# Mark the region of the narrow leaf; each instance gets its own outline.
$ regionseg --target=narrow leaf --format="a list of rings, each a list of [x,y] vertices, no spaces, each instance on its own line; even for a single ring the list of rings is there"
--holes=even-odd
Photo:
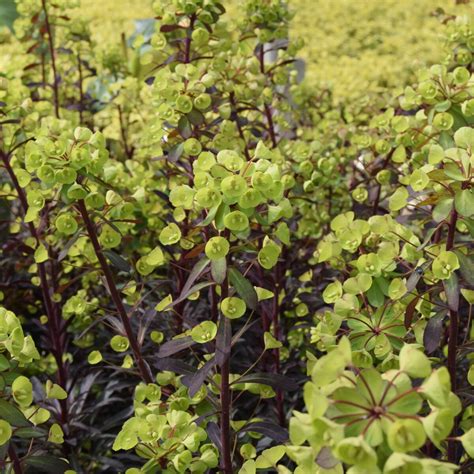
[[[111,250],[104,250],[103,252],[110,261],[112,265],[118,269],[119,270],[128,273],[131,271],[131,267],[129,263],[121,256],[115,252]]]
[[[464,279],[470,287],[474,287],[474,262],[471,256],[465,254],[459,251],[455,251],[456,256],[457,255],[460,265],[459,271]]]
[[[15,436],[17,436],[21,438],[37,438],[46,436],[46,432],[38,428],[34,427],[25,427],[15,430]]]
[[[27,427],[31,426],[30,422],[26,419],[22,412],[16,407],[5,400],[0,398],[0,419],[3,419],[12,425],[18,427]]]
[[[245,375],[237,379],[232,383],[255,383],[268,385],[276,389],[282,390],[293,391],[298,390],[299,386],[294,380],[286,376],[278,374],[270,373],[255,373],[251,374]]]
[[[227,270],[227,265],[226,258],[224,257],[217,260],[213,260],[211,263],[211,274],[213,278],[216,283],[221,284],[224,282],[226,276]]]
[[[413,298],[407,306],[405,314],[404,323],[406,329],[409,329],[412,323],[414,314],[415,308],[420,298],[420,295],[418,295],[414,298]]]
[[[26,465],[33,469],[26,472],[37,473],[41,472],[51,474],[62,474],[68,470],[72,467],[66,462],[56,457],[44,455],[45,456],[37,456],[27,457],[25,461]]]
[[[182,301],[186,299],[191,295],[196,292],[201,290],[204,288],[214,285],[214,282],[201,282],[187,289],[182,291],[179,297],[164,308],[165,310],[169,309],[173,307]]]
[[[407,289],[407,293],[409,293],[413,291],[416,287],[423,274],[425,269],[429,266],[430,262],[425,262],[424,264],[416,268],[412,273],[408,279],[406,285]]]
[[[194,283],[200,276],[202,274],[209,263],[209,259],[203,258],[196,263],[191,271],[185,284],[182,289],[180,297],[185,293],[192,287]]]
[[[182,337],[168,341],[162,344],[158,352],[158,357],[161,358],[167,357],[190,347],[196,343],[193,340],[190,336],[185,336],[187,337]]]
[[[209,422],[207,425],[206,430],[212,443],[216,446],[219,451],[222,451],[222,447],[220,433],[220,429],[218,425],[214,422]]]
[[[218,331],[216,339],[216,348],[215,352],[216,364],[220,367],[227,359],[229,357],[231,348],[232,332],[230,319],[222,316],[219,323]]]
[[[286,429],[274,423],[270,422],[256,422],[245,425],[239,432],[254,432],[262,434],[274,440],[278,443],[285,443],[288,439],[288,433]]]
[[[230,282],[234,287],[239,295],[245,302],[247,306],[251,309],[255,310],[257,306],[258,301],[258,297],[254,287],[249,280],[244,277],[238,270],[233,267],[229,268],[229,278]]]
[[[170,358],[161,358],[153,364],[157,367],[156,368],[162,371],[168,371],[176,373],[180,375],[193,375],[196,371],[194,367],[178,359]]]
[[[439,311],[434,317],[430,318],[425,328],[423,338],[423,343],[426,350],[427,354],[430,354],[436,350],[439,346],[443,328],[443,323],[446,316],[446,311]]]
[[[443,284],[446,295],[449,308],[453,311],[457,311],[459,307],[459,284],[457,276],[455,272],[453,272],[449,279],[443,281]]]
[[[188,387],[190,397],[194,397],[201,387],[212,368],[215,366],[216,362],[215,358],[213,357],[204,364],[196,373],[191,376],[187,376],[183,377],[182,381],[184,385]]]

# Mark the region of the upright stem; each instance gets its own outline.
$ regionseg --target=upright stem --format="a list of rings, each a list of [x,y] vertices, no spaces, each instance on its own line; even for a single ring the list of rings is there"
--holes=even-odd
[[[125,152],[126,155],[129,160],[133,157],[133,148],[129,148],[127,138],[126,130],[122,109],[120,105],[118,105],[119,120],[122,139]]]
[[[449,310],[450,315],[448,335],[448,369],[450,374],[452,391],[456,392],[456,363],[457,349],[458,329],[459,323],[457,310]],[[454,208],[451,212],[446,246],[446,250],[450,250],[453,248],[457,221],[457,212]],[[456,462],[456,444],[454,440],[448,440],[448,462]],[[453,430],[454,432],[456,429],[456,422]]]
[[[79,84],[79,91],[80,97],[79,110],[79,114],[80,124],[83,124],[83,119],[84,101],[83,80],[81,57],[82,56],[78,55],[78,62]]]
[[[95,226],[91,220],[83,200],[78,201],[78,209],[81,215],[98,260],[108,285],[108,289],[117,311],[128,339],[138,368],[142,379],[147,383],[153,383],[153,377],[150,368],[143,358],[138,342],[133,332],[129,318],[114,280],[112,272],[103,253],[101,246],[98,240]]]
[[[272,323],[273,323],[273,335],[276,340],[280,341],[280,326],[279,315],[280,307],[278,297],[280,280],[279,265],[276,265],[274,275],[274,287]],[[276,394],[276,408],[279,424],[283,427],[285,424],[285,415],[283,407],[283,393],[281,389],[277,389]],[[273,350],[274,356],[275,373],[280,374],[280,352],[278,347]]]
[[[51,59],[52,69],[54,77],[53,80],[53,88],[54,100],[55,114],[57,118],[60,118],[59,107],[59,95],[58,78],[56,64],[56,58],[55,53],[54,42],[46,4],[46,0],[42,0],[42,6],[45,16],[45,25],[48,36],[48,42]]]
[[[237,110],[237,105],[234,92],[233,91],[230,95],[230,101],[235,113],[235,120],[237,127],[239,135],[244,144],[244,153],[248,161],[252,160],[251,159],[247,144],[239,118]]]
[[[274,278],[274,293],[272,311],[272,316],[273,330],[275,339],[280,340],[280,335],[279,307],[278,298],[278,288],[280,279],[279,276],[278,265],[275,269]],[[272,113],[271,105],[265,104],[264,107],[265,114],[268,126],[268,130],[273,148],[277,148],[278,144]],[[283,406],[283,393],[279,388],[276,393],[276,409],[279,422],[281,426],[285,426],[285,416]],[[259,51],[260,72],[265,75],[265,58],[264,45],[262,44]],[[280,352],[278,348],[273,350],[274,360],[274,368],[276,373],[279,373],[280,369]]]
[[[190,23],[186,38],[185,37],[185,41],[184,60],[183,61],[185,64],[190,63],[191,59],[191,45],[192,39],[191,34],[193,30],[196,17],[194,13],[190,18]]]
[[[271,107],[267,103],[264,106],[265,115],[267,120],[268,125],[268,129],[273,148],[277,147],[277,141],[274,124],[273,122],[272,111]],[[260,70],[262,74],[265,74],[265,64],[264,57],[265,53],[263,44],[262,43],[259,49],[259,54]]]
[[[372,215],[376,215],[378,211],[381,195],[382,185],[379,183],[377,187],[376,195],[374,199],[372,211]],[[395,149],[392,149],[387,155],[383,161],[380,170],[384,170],[387,166],[391,157],[393,154]]]
[[[231,402],[229,381],[230,367],[230,353],[226,355],[226,357],[221,366],[221,376],[220,395],[221,409],[220,424],[221,434],[222,456],[223,465],[222,468],[224,474],[232,474],[233,471],[232,466],[231,447],[230,432],[230,408]],[[228,296],[228,282],[227,276],[221,287],[221,301]],[[221,312],[221,324],[226,324],[225,317]]]
[[[8,449],[8,456],[9,456],[12,463],[14,473],[17,474],[23,474],[23,470],[19,459],[13,444],[10,443]]]

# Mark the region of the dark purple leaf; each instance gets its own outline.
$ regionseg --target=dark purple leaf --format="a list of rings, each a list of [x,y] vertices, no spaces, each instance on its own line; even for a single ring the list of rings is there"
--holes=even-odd
[[[208,265],[210,260],[204,257],[195,264],[190,273],[187,280],[182,289],[181,295],[188,292],[190,288],[194,285],[194,283],[202,274]]]
[[[231,324],[229,319],[223,316],[222,316],[219,323],[218,331],[216,339],[216,348],[215,352],[216,364],[220,367],[226,361],[230,354],[231,347],[232,333]]]
[[[158,353],[158,357],[161,358],[168,357],[174,354],[190,347],[196,343],[190,336],[186,336],[182,337],[168,341],[161,345]]]
[[[436,350],[439,346],[442,333],[444,320],[446,316],[446,311],[444,310],[439,312],[434,316],[429,319],[424,331],[423,339],[423,343],[426,350],[427,354],[430,354]]]
[[[429,265],[431,263],[427,262],[426,262],[414,270],[408,279],[406,285],[407,289],[407,293],[411,293],[416,287],[423,274],[425,270]]]
[[[183,143],[179,143],[171,148],[167,156],[168,161],[176,162],[181,156],[184,150],[184,148]]]
[[[129,263],[121,256],[115,252],[111,250],[104,250],[103,252],[106,257],[110,260],[111,264],[119,270],[128,273],[131,271],[131,267]]]
[[[35,473],[62,474],[67,470],[71,469],[71,465],[59,458],[54,456],[41,455],[39,456],[35,456],[27,457],[25,461],[24,461],[27,466],[31,468],[26,470],[27,473]]]
[[[458,311],[459,305],[459,285],[457,275],[453,272],[449,279],[443,281],[443,284],[448,304],[449,308],[453,311]]]
[[[262,434],[274,440],[278,443],[285,443],[288,439],[288,433],[286,429],[272,422],[256,422],[245,425],[239,432],[254,432]]]
[[[294,380],[286,376],[278,374],[268,373],[256,373],[252,374],[245,375],[237,379],[233,384],[248,383],[253,383],[269,385],[273,388],[281,390],[293,391],[298,390],[299,386]]]
[[[185,291],[183,290],[179,297],[167,306],[166,306],[165,310],[173,307],[177,304],[188,298],[190,295],[207,287],[214,285],[214,282],[201,282],[191,287]]]
[[[216,362],[215,358],[213,357],[204,364],[200,369],[192,375],[183,377],[182,380],[183,384],[188,387],[189,395],[192,397],[194,397],[201,387],[212,368],[215,366]]]
[[[407,306],[405,314],[404,323],[406,329],[409,329],[412,323],[414,314],[415,308],[420,298],[418,294],[415,298],[413,298]]]
[[[207,425],[206,430],[211,441],[217,448],[220,452],[222,450],[222,446],[220,436],[220,429],[218,425],[214,422],[209,422]]]
[[[156,361],[155,365],[159,370],[164,371],[168,371],[176,373],[180,375],[193,375],[196,371],[196,369],[190,365],[185,363],[178,359],[170,358],[163,358]]]
[[[160,31],[165,33],[174,31],[175,30],[181,28],[180,26],[176,24],[171,24],[173,25],[163,25],[160,27]]]

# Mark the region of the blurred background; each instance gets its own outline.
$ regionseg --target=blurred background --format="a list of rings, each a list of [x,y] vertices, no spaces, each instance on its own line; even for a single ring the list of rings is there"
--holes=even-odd
[[[291,24],[290,36],[304,39],[305,45],[301,54],[306,63],[306,82],[310,85],[331,88],[336,103],[361,102],[368,100],[367,92],[383,94],[388,89],[392,95],[395,88],[402,88],[413,80],[414,73],[419,67],[440,61],[443,57],[441,19],[444,14],[470,14],[474,5],[466,0],[291,0],[288,7],[295,14]],[[134,33],[136,20],[152,17],[151,0],[79,0],[81,16],[86,17],[103,44],[104,38],[110,38],[110,44],[116,44],[123,32],[127,36]],[[0,0],[0,27],[7,26],[11,29],[15,15],[15,0]],[[242,11],[241,2],[234,0],[223,0],[229,22],[239,21],[239,15]]]

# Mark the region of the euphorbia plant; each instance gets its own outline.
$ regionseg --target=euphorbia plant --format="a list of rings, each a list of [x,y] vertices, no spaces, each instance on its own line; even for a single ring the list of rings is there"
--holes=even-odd
[[[29,334],[25,339],[13,318],[4,343],[10,370],[25,350],[34,361],[7,379],[5,393],[27,418],[39,406],[52,443],[33,442],[42,452],[30,452],[8,420],[0,427],[5,439],[4,462],[20,472],[45,451],[69,462],[47,460],[55,470],[150,472],[251,472],[274,469],[280,472],[452,472],[457,464],[468,470],[473,414],[466,395],[472,376],[464,357],[469,348],[472,295],[470,244],[472,237],[472,82],[468,58],[470,31],[463,23],[460,36],[450,35],[463,52],[420,74],[420,85],[407,89],[396,109],[369,104],[359,114],[333,106],[331,90],[315,91],[299,82],[294,57],[302,42],[287,40],[291,15],[284,1],[246,2],[242,21],[228,23],[224,5],[214,0],[154,2],[155,18],[139,22],[133,36],[107,50],[91,41],[86,27],[71,10],[74,2],[19,1],[18,44],[28,50],[14,61],[27,67],[21,73],[9,68],[0,80],[2,195],[9,204],[3,250],[7,269],[0,282],[6,306],[15,310]],[[6,286],[18,280],[17,292]],[[61,443],[61,453],[49,445]]]

